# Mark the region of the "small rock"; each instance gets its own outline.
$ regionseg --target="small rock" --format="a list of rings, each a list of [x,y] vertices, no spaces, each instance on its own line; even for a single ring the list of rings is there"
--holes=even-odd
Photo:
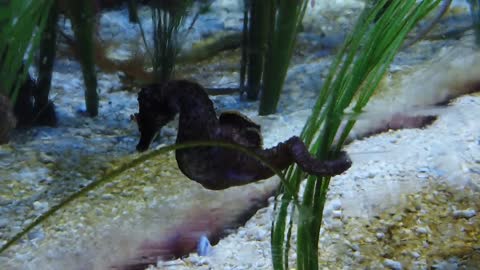
[[[343,227],[344,225],[342,221],[337,219],[334,219],[330,220],[325,220],[325,225],[326,229],[339,232]]]
[[[421,172],[423,173],[419,173],[415,176],[417,176],[417,178],[424,179],[428,178],[429,175],[426,173],[425,173]]]
[[[159,260],[157,263],[157,267],[161,269],[167,268],[168,269],[171,267],[185,266],[185,262],[183,260],[179,259],[176,260],[169,260],[165,261]]]
[[[143,188],[143,192],[144,192],[146,196],[152,196],[156,191],[156,189],[155,188],[150,186],[147,186]]]
[[[353,254],[353,256],[358,263],[362,263],[365,259],[365,257],[359,252],[361,251],[355,251]]]
[[[266,238],[267,234],[268,233],[264,230],[257,230],[257,231],[254,236],[254,239],[257,241],[262,241]]]
[[[381,240],[385,238],[385,234],[383,232],[380,232],[376,233],[376,238],[379,240]]]
[[[39,155],[39,159],[42,163],[46,163],[46,164],[50,163],[54,163],[55,161],[56,160],[52,157],[43,152],[42,151]]]
[[[415,230],[416,233],[419,234],[427,234],[429,233],[429,229],[424,227],[417,227]]]
[[[430,172],[430,168],[426,167],[420,167],[422,168],[418,168],[417,171],[423,173],[429,173]]]
[[[190,256],[188,260],[195,266],[209,265],[209,260],[205,257],[194,256]]]
[[[336,199],[337,200],[332,200],[329,205],[331,209],[336,210],[340,210],[342,206],[342,202],[340,200]]]
[[[349,246],[352,250],[356,251],[356,252],[360,250],[360,246],[358,244],[354,243],[346,242],[345,244]]]
[[[44,234],[43,230],[37,230],[32,232],[31,232],[27,235],[29,240],[41,240],[45,238],[45,234]]]
[[[0,228],[2,228],[6,227],[9,223],[8,219],[4,218],[0,218]]]
[[[101,198],[104,200],[111,200],[115,197],[113,195],[109,193],[104,193],[106,194],[102,194]]]
[[[464,210],[454,210],[453,214],[454,218],[466,218],[468,219],[476,215],[476,211],[473,209],[466,209]]]
[[[162,135],[169,137],[171,137],[176,136],[177,132],[177,130],[173,128],[169,127],[166,127],[162,128]]]
[[[333,210],[332,213],[332,218],[341,218],[343,215],[341,210]]]
[[[419,253],[414,251],[409,254],[414,258],[417,259],[422,255]]]
[[[403,268],[402,264],[400,262],[393,260],[389,259],[385,259],[384,262],[384,266],[390,269],[395,270],[402,270]]]
[[[48,202],[35,201],[33,204],[33,208],[37,211],[39,211],[47,209],[49,204],[48,203]]]
[[[442,270],[446,270],[459,269],[458,261],[455,259],[450,259],[447,261],[443,261],[439,262],[434,265],[433,266],[434,269]]]
[[[199,240],[197,246],[197,254],[200,256],[207,256],[211,254],[212,248],[212,247],[206,235],[202,235]]]

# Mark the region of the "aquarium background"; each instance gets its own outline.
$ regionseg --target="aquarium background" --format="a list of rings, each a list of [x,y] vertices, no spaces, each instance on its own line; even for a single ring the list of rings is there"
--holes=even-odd
[[[378,90],[362,114],[352,116],[358,120],[345,149],[353,161],[351,170],[331,179],[320,235],[318,261],[321,268],[330,269],[476,269],[480,263],[479,244],[479,126],[477,117],[479,106],[477,91],[480,66],[470,4],[475,5],[477,1],[454,1],[435,28],[422,40],[400,51],[381,82]],[[180,173],[173,154],[169,152],[156,156],[123,173],[111,182],[81,196],[31,231],[14,245],[0,254],[1,269],[105,269],[123,264],[150,250],[141,248],[145,241],[167,242],[169,247],[194,247],[187,257],[155,263],[159,269],[273,269],[269,229],[275,217],[274,201],[279,179],[274,178],[250,185],[221,191],[206,190]],[[150,8],[137,3],[141,26],[132,22],[128,2],[106,9],[98,8],[98,20],[94,27],[94,69],[86,72],[67,38],[75,36],[75,30],[67,16],[59,14],[56,48],[49,98],[55,106],[56,127],[38,126],[18,128],[11,133],[9,143],[0,146],[0,243],[4,243],[65,198],[139,156],[134,149],[140,135],[130,116],[138,111],[137,94],[141,85],[155,81],[160,76],[153,76],[154,26]],[[269,147],[301,133],[334,59],[365,5],[364,1],[308,1],[275,113],[259,117],[259,101],[248,100],[240,83],[242,60],[241,47],[245,14],[243,1],[196,1],[178,30],[179,49],[172,78],[193,79],[206,87],[217,111],[238,110],[262,126],[264,147]],[[86,86],[84,75],[89,72],[95,74],[98,97],[98,116],[88,109],[85,96]],[[437,120],[427,127],[393,130],[397,126],[409,126],[402,115],[415,116],[438,115]],[[175,143],[177,129],[175,121],[162,129],[151,147],[156,148]],[[205,257],[195,253],[195,245],[204,234],[213,245]],[[297,219],[294,212],[291,246],[295,247]],[[291,267],[295,267],[297,251],[292,247],[289,254]],[[32,77],[37,79],[42,71],[33,65],[28,69]],[[39,54],[32,52],[32,63],[38,60]],[[434,18],[435,10],[427,19]]]

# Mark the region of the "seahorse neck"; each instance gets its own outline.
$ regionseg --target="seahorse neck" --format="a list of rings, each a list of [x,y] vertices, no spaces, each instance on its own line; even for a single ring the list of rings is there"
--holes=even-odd
[[[189,140],[206,140],[210,139],[211,132],[218,122],[212,101],[209,98],[206,92],[200,85],[194,84],[193,87],[190,83],[188,87],[180,87],[171,91],[171,93],[167,93],[178,110],[180,115],[177,139],[177,142],[183,142]]]

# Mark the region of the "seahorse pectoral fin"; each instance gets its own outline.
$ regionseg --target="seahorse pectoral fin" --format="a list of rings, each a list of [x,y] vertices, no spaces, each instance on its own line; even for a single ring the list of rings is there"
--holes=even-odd
[[[255,129],[251,128],[249,128],[239,131],[240,135],[242,139],[243,140],[236,142],[246,147],[253,148],[261,148],[263,144],[263,139],[261,135]]]

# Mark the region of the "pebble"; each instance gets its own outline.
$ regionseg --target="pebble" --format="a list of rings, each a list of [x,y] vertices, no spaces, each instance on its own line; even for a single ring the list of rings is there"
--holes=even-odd
[[[9,224],[9,220],[6,218],[0,218],[0,228],[4,228],[5,227]]]
[[[176,136],[177,132],[176,129],[175,129],[171,127],[165,126],[167,127],[162,128],[161,133],[162,131],[162,135],[170,137]]]
[[[453,214],[454,218],[466,218],[468,219],[476,215],[476,211],[473,209],[466,209],[464,210],[454,210]]]
[[[459,267],[458,262],[454,259],[450,259],[447,261],[443,261],[439,262],[434,265],[433,266],[434,269],[440,270],[444,270],[459,269]]]
[[[212,251],[212,247],[206,235],[202,235],[199,240],[197,246],[197,254],[200,256],[206,256],[210,255]]]
[[[49,163],[54,163],[55,161],[55,159],[51,156],[50,156],[47,154],[43,152],[42,151],[39,155],[39,160],[44,163],[48,164]]]
[[[45,232],[44,234],[43,230],[36,230],[34,231],[33,231],[27,234],[29,240],[41,240],[45,238]]]
[[[376,233],[376,238],[379,240],[381,240],[385,238],[385,234],[383,232],[380,232]]]
[[[43,210],[48,209],[49,204],[48,202],[36,201],[33,203],[33,207],[36,211],[40,211]]]
[[[403,269],[403,265],[399,262],[394,260],[389,259],[385,259],[384,262],[384,266],[390,269],[395,270],[401,270]]]
[[[115,197],[113,195],[109,193],[104,193],[106,194],[102,194],[101,198],[104,200],[111,200]]]
[[[267,235],[267,231],[265,230],[259,229],[259,231],[258,229],[254,235],[254,239],[257,241],[262,241],[266,239]]]
[[[426,173],[418,173],[416,176],[421,179],[429,178],[427,177],[430,176]]]
[[[336,210],[332,211],[332,218],[341,218],[343,215],[341,210]]]
[[[424,227],[417,227],[415,230],[416,233],[419,234],[427,234],[429,233],[429,229]]]
[[[340,231],[343,227],[344,225],[342,221],[337,219],[332,219],[330,220],[325,220],[325,225],[326,229],[328,229],[334,231]]]
[[[419,253],[414,251],[410,253],[411,256],[416,259],[420,257],[422,255]]]
[[[196,256],[190,256],[188,260],[195,266],[209,265],[209,261],[208,258],[204,257]]]

